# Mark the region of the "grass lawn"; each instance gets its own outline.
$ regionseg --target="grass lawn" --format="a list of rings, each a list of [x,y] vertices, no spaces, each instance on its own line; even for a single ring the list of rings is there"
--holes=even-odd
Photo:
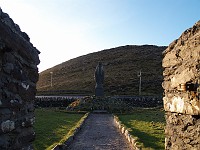
[[[138,109],[133,112],[134,113],[123,115],[118,115],[119,119],[126,127],[130,129],[130,134],[134,136],[134,137],[138,137],[138,140],[137,140],[144,148],[142,149],[153,149],[160,150],[164,149],[165,138],[164,133],[165,120],[164,115],[164,111],[163,111],[159,109]]]
[[[36,150],[43,150],[47,149],[47,150],[52,148],[57,144],[62,141],[65,141],[70,135],[75,126],[79,123],[84,114],[71,114],[64,112],[59,112],[54,110],[48,109],[36,109],[35,113],[36,119],[36,121],[34,125],[34,129],[36,133],[36,139],[33,144],[35,149]]]

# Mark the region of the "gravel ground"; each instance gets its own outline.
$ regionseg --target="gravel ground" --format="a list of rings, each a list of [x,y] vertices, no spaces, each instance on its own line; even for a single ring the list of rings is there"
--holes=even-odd
[[[110,114],[90,114],[90,115],[87,119],[81,130],[75,138],[75,139],[72,143],[68,149],[71,150],[133,150],[127,142],[125,138],[119,131],[115,125],[114,122],[113,116]]]

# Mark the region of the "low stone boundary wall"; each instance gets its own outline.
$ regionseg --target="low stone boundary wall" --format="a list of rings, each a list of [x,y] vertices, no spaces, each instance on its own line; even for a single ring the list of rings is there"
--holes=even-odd
[[[116,125],[119,129],[122,134],[124,135],[128,142],[132,145],[135,150],[141,150],[142,148],[138,145],[137,144],[137,139],[135,138],[131,135],[130,134],[127,127],[125,127],[122,123],[121,125],[121,120],[120,122],[117,116],[112,116],[114,117],[114,121]]]
[[[81,118],[83,119],[80,125],[78,126],[77,127],[74,131],[72,135],[62,144],[61,145],[57,145],[52,149],[55,150],[66,150],[73,141],[75,138],[75,137],[82,128],[84,124],[88,117],[89,117],[90,113],[88,113],[84,115],[85,116]]]
[[[35,107],[43,107],[41,108],[48,107],[66,107],[77,99],[78,98],[69,97],[71,98],[65,97],[36,97],[35,100],[34,105],[35,103]]]
[[[95,104],[99,104],[105,107],[105,108],[109,105],[105,103],[112,103],[115,105],[120,105],[123,103],[130,107],[143,107],[147,108],[152,107],[156,107],[163,106],[163,104],[162,97],[156,96],[114,96],[112,97],[107,97],[104,102],[104,100],[101,100],[98,102],[96,99]],[[71,103],[78,99],[85,101],[88,97],[80,96],[36,96],[35,101],[35,106],[38,107],[66,107]],[[105,106],[101,104],[102,102],[106,105]],[[89,97],[89,99],[92,99],[92,97]]]
[[[82,111],[104,110],[106,110],[111,113],[128,113],[132,111],[135,107],[147,108],[158,107],[163,107],[163,104],[162,97],[146,96],[147,97],[139,96],[120,96],[106,97],[100,98],[91,96],[87,96],[80,99],[79,99],[71,104],[67,107],[67,110]]]
[[[144,108],[154,107],[163,106],[163,103],[162,96],[116,96],[111,98],[118,100],[116,101],[123,101],[130,105],[130,106],[135,107],[146,107]]]

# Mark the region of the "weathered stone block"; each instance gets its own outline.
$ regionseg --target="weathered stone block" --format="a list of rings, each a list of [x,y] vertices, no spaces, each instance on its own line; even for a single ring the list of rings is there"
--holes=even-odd
[[[194,98],[194,99],[189,100],[179,96],[175,96],[171,98],[165,97],[163,98],[164,102],[164,107],[166,111],[182,113],[194,115],[200,115],[200,102],[199,100]]]
[[[164,104],[164,108],[166,112],[166,125],[165,132],[166,136],[165,143],[165,149],[175,149],[179,150],[180,149],[184,150],[191,149],[195,150],[200,149],[200,91],[199,93],[200,79],[200,20],[191,28],[185,31],[180,37],[180,38],[171,43],[164,53],[163,65],[164,69],[163,76],[164,74],[164,81],[162,85],[164,89],[165,93],[163,100]]]
[[[7,120],[1,123],[1,129],[4,133],[9,132],[15,129],[15,122],[10,120]]]
[[[166,128],[165,132],[166,136],[166,140],[165,145],[166,143],[166,149],[189,149],[199,149],[200,147],[200,116],[185,115],[183,114],[173,113],[167,112],[165,116],[166,118]]]
[[[10,141],[12,140],[10,139],[9,135],[5,134],[1,134],[0,137],[0,149],[4,150],[5,148],[5,150],[8,149],[11,145]]]
[[[163,62],[163,67],[168,67],[177,65],[179,62],[177,59],[176,52],[174,51],[169,52],[171,53],[166,53],[168,54],[164,57]]]
[[[194,69],[188,68],[184,69],[180,74],[176,74],[172,77],[171,82],[171,87],[174,88],[178,87],[179,84],[186,83],[192,80],[194,80],[195,76],[195,72],[194,71],[195,67]]]

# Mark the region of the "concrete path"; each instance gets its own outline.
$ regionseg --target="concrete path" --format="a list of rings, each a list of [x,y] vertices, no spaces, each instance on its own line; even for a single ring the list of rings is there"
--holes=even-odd
[[[75,138],[75,139],[72,143],[68,149],[71,150],[133,150],[127,142],[125,138],[119,131],[115,125],[114,123],[113,116],[110,114],[90,114],[90,115],[87,119],[83,127],[80,132]]]

